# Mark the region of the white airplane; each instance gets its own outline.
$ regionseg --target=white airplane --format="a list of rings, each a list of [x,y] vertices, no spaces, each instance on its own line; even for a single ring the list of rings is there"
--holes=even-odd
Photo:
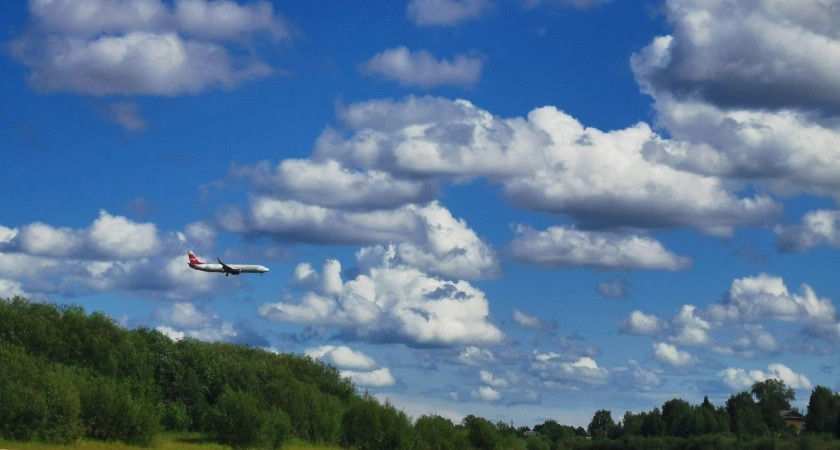
[[[193,269],[208,272],[214,272],[225,273],[225,276],[232,275],[238,275],[241,273],[257,273],[262,274],[269,271],[269,269],[261,265],[227,265],[217,258],[219,264],[207,264],[198,259],[192,251],[188,251],[189,261],[188,265]]]

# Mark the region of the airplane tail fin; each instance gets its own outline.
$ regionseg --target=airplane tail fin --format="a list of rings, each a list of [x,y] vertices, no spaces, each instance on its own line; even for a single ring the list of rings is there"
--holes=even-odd
[[[189,251],[188,253],[189,259],[189,263],[192,264],[205,264],[200,260],[198,259],[192,251]]]

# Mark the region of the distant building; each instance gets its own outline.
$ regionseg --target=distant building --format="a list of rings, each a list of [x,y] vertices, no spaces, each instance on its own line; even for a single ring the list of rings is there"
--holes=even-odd
[[[525,437],[538,436],[540,433],[536,431],[526,431],[524,434]]]
[[[801,430],[804,426],[805,420],[805,416],[797,411],[792,409],[788,410],[781,410],[780,414],[785,420],[788,426],[793,425],[798,429],[796,430]]]

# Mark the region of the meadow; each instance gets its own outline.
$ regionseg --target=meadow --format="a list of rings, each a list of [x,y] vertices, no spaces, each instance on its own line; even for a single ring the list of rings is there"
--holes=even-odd
[[[215,443],[198,433],[159,433],[150,447],[146,447],[127,445],[121,442],[108,442],[88,440],[81,440],[74,444],[67,445],[49,444],[30,442],[13,442],[0,440],[0,450],[62,450],[66,449],[87,450],[223,450],[233,449],[233,447]],[[294,439],[283,446],[283,450],[344,450],[340,447],[317,445],[300,440]]]

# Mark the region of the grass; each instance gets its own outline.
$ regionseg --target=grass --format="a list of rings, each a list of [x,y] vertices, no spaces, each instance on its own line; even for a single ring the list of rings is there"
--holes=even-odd
[[[162,433],[157,436],[155,444],[151,447],[142,447],[126,445],[120,442],[109,442],[82,440],[75,444],[67,445],[61,445],[37,443],[21,443],[4,441],[0,440],[0,450],[61,450],[66,449],[89,450],[121,449],[128,450],[214,450],[231,449],[231,447],[222,445],[208,441],[200,434],[192,433]],[[339,447],[320,446],[303,441],[295,439],[283,446],[283,450],[343,450]]]

